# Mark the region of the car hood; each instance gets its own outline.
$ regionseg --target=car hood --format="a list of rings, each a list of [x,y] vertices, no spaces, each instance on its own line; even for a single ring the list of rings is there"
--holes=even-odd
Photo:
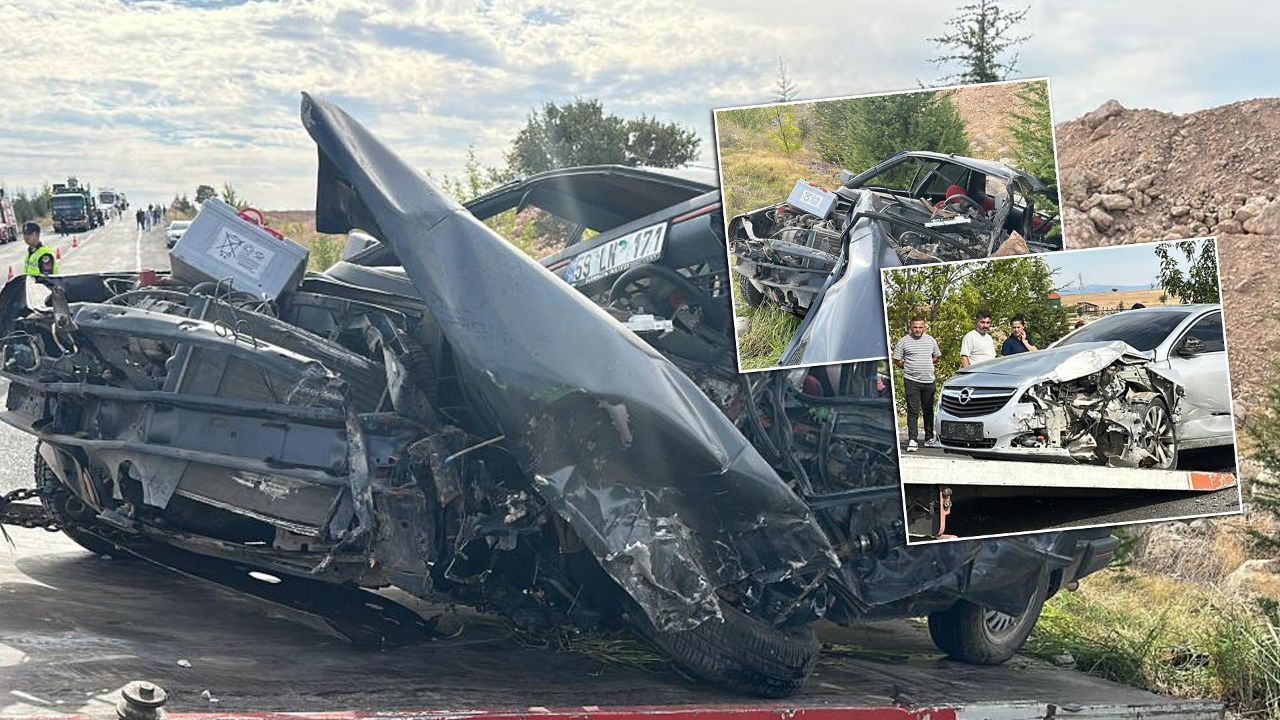
[[[359,227],[389,244],[445,337],[469,400],[531,479],[534,488],[570,525],[603,566],[661,630],[688,628],[720,614],[716,589],[748,578],[765,585],[799,573],[833,568],[838,564],[830,543],[809,510],[735,427],[684,373],[589,300],[487,228],[378,141],[367,130],[335,105],[303,94],[302,121],[320,150],[316,221],[319,232],[344,233]]]
[[[997,358],[960,369],[945,385],[956,387],[982,385],[994,382],[1005,384],[1022,382],[1065,381],[1076,379],[1098,371],[1118,360],[1133,363],[1150,363],[1151,355],[1137,350],[1123,341],[1077,343]]]

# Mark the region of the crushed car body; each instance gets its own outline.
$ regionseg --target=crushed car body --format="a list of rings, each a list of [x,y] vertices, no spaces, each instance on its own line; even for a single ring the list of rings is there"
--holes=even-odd
[[[175,250],[175,274],[107,273],[51,278],[48,307],[30,307],[25,277],[0,290],[0,374],[11,382],[2,420],[40,439],[35,471],[49,514],[71,538],[96,551],[161,544],[286,575],[371,588],[395,586],[420,597],[469,604],[530,628],[631,626],[694,675],[742,692],[775,696],[794,692],[809,674],[819,650],[812,622],[938,613],[944,651],[966,659],[954,637],[985,631],[957,608],[983,608],[1033,620],[1046,596],[1107,564],[1116,543],[1104,530],[1049,534],[1000,541],[907,548],[903,532],[891,402],[871,362],[739,376],[733,366],[732,345],[727,273],[708,194],[687,183],[674,196],[680,212],[641,212],[539,265],[425,180],[341,109],[304,94],[301,120],[320,150],[316,228],[351,235],[345,259],[329,271],[290,280],[293,266],[236,265],[254,277],[281,280],[279,292],[250,292],[197,266],[215,255],[233,263],[237,246],[198,217]],[[666,242],[655,256],[600,268],[577,257],[638,229],[661,224]],[[1026,637],[1015,632],[974,662],[1007,660]],[[242,240],[260,231],[223,217],[218,227]],[[643,332],[629,330],[643,314],[652,318]]]
[[[800,180],[786,201],[734,217],[728,226],[729,244],[746,301],[753,306],[769,301],[804,319],[777,364],[821,363],[886,356],[884,340],[878,317],[864,308],[881,306],[880,268],[1063,249],[1057,216],[1036,212],[1036,198],[1056,203],[1046,185],[1028,174],[991,161],[920,151],[903,151],[859,175],[841,171],[841,186],[831,191]]]
[[[1073,344],[977,363],[962,369],[942,387],[937,423],[943,447],[968,450],[976,454],[1007,455],[1029,459],[1052,459],[1118,467],[1171,468],[1175,458],[1171,445],[1185,390],[1171,373],[1155,366],[1150,357],[1120,341]]]

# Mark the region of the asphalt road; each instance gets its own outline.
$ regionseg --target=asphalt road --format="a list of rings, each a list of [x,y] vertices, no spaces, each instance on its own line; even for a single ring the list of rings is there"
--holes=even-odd
[[[58,235],[47,231],[41,236],[44,244],[60,252],[59,271],[64,274],[144,269],[169,270],[169,260],[162,227],[158,226],[146,232],[139,232],[133,217],[115,219],[88,233]],[[35,442],[32,437],[0,423],[0,492],[31,485]],[[0,246],[0,273],[22,274],[26,253],[26,245],[20,241]],[[0,379],[0,398],[7,394],[7,381]]]
[[[1146,490],[1133,492],[1098,491],[1087,496],[994,498],[966,496],[966,488],[954,488],[952,514],[948,519],[946,533],[964,537],[1013,533],[1096,525],[1137,523],[1238,512],[1240,508],[1239,485],[1212,492],[1191,492]],[[1236,472],[1234,449],[1230,448],[1210,448],[1181,452],[1177,468],[1183,470]],[[977,459],[936,448],[921,448],[915,454],[921,456],[945,457],[975,462],[996,462],[1009,464],[1012,472],[1034,473],[1038,464],[1003,460]]]

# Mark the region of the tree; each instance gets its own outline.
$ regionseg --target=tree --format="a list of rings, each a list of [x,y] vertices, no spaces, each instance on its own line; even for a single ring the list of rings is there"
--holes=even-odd
[[[1029,6],[1018,10],[1004,10],[996,0],[978,0],[960,7],[958,13],[947,22],[952,31],[944,35],[928,39],[945,53],[930,60],[933,64],[942,66],[957,63],[963,68],[962,72],[944,77],[939,82],[979,83],[1003,80],[1016,70],[1017,54],[1005,62],[1000,57],[1005,51],[1028,40],[1029,36],[1015,36],[1010,33],[1029,14]]]
[[[822,102],[813,105],[816,123],[815,144],[822,159],[855,171],[864,170],[901,150],[923,150],[947,153],[968,154],[969,146],[963,122],[950,98],[944,92],[925,91],[920,92]]]
[[[781,56],[779,56],[778,61],[777,72],[773,96],[774,102],[788,102],[796,99],[798,92],[798,87],[789,75],[788,70]]]
[[[1023,104],[1023,108],[1011,113],[1005,128],[1012,143],[1013,157],[1018,168],[1040,179],[1056,197],[1058,190],[1050,102],[1047,80],[1020,84],[1015,94]],[[1037,197],[1037,210],[1042,199]]]
[[[1220,299],[1216,248],[1212,240],[1188,240],[1157,244],[1153,250],[1161,262],[1157,277],[1160,286],[1167,294],[1177,297],[1182,303],[1219,303]],[[1188,267],[1184,272],[1176,255],[1180,254]]]
[[[228,204],[234,207],[238,210],[242,210],[250,204],[246,199],[239,196],[234,188],[230,183],[224,182],[221,194],[221,199]]]
[[[676,123],[666,123],[644,115],[630,120],[605,112],[599,100],[576,99],[562,106],[549,102],[530,115],[525,126],[518,132],[506,157],[508,168],[513,174],[531,174],[561,167],[596,164],[648,165],[662,167],[675,167],[696,158],[700,140],[695,132]]]
[[[202,184],[197,187],[194,200],[197,204],[201,204],[210,198],[217,196],[217,192],[212,186]]]
[[[497,168],[482,165],[476,157],[474,144],[468,147],[462,174],[457,176],[453,175],[442,175],[437,182],[441,189],[459,203],[473,199],[511,178]],[[434,180],[436,176],[428,169],[425,174]]]

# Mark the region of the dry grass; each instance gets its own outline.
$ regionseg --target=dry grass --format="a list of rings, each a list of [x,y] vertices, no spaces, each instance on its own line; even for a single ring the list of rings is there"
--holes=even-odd
[[[266,213],[267,225],[280,232],[290,239],[301,244],[309,249],[308,271],[323,271],[337,261],[347,238],[342,236],[316,232],[314,211],[271,211]]]
[[[1077,305],[1083,302],[1090,302],[1100,306],[1104,311],[1113,310],[1121,303],[1127,311],[1134,303],[1141,303],[1147,306],[1177,304],[1181,302],[1174,296],[1167,296],[1163,304],[1160,299],[1164,291],[1157,289],[1062,295],[1062,303],[1064,308],[1072,309]]]
[[[1183,698],[1218,698],[1241,717],[1277,717],[1280,712],[1280,638],[1274,601],[1251,602],[1204,586],[1133,571],[1108,570],[1086,580],[1078,592],[1060,594],[1049,602],[1027,646],[1028,652],[1048,659],[1069,652],[1080,670],[1152,691]]]

